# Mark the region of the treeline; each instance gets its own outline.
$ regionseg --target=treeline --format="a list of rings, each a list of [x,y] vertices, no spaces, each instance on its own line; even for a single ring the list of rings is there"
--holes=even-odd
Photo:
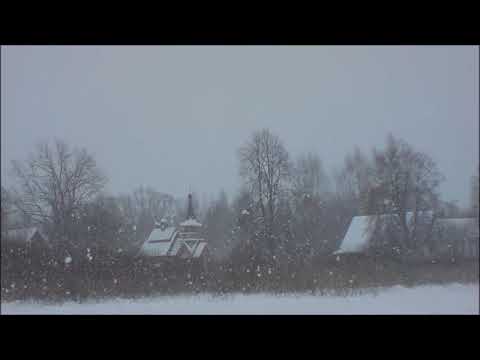
[[[438,189],[443,177],[433,160],[427,155],[417,151],[401,139],[389,136],[383,149],[375,149],[369,155],[356,148],[333,174],[326,172],[318,154],[304,154],[292,159],[282,140],[265,128],[254,133],[238,151],[239,171],[243,185],[241,191],[230,199],[221,191],[215,200],[200,204],[194,195],[196,211],[200,217],[213,259],[207,272],[190,263],[155,268],[134,256],[159,219],[166,218],[173,226],[184,219],[186,201],[147,187],[139,187],[131,194],[115,196],[106,193],[107,180],[91,155],[84,149],[72,149],[62,141],[41,144],[25,162],[12,162],[12,174],[15,186],[5,189],[2,185],[2,295],[60,297],[75,294],[80,297],[178,291],[201,290],[233,291],[324,288],[328,284],[340,289],[339,284],[362,284],[359,280],[352,280],[350,268],[344,265],[343,270],[329,268],[330,255],[337,249],[354,215],[391,213],[396,234],[395,241],[378,241],[387,262],[405,259],[430,241],[431,232],[426,231],[419,215],[414,227],[407,225],[407,212],[433,211],[437,217],[478,216],[478,174],[472,179],[472,206],[466,210],[441,200]],[[39,226],[48,236],[50,246],[19,246],[6,241],[9,227]],[[375,280],[386,277],[372,275]]]

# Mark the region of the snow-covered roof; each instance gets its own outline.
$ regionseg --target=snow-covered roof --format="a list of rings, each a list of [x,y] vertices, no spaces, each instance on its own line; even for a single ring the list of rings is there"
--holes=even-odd
[[[367,249],[371,236],[369,230],[369,226],[375,222],[377,218],[386,219],[394,215],[388,214],[382,214],[380,215],[358,216],[353,217],[347,232],[339,248],[335,253],[349,253],[362,252]],[[431,217],[434,213],[431,211],[419,212],[419,216],[424,216]],[[412,222],[413,212],[407,212],[406,214],[407,222]]]
[[[180,222],[180,226],[194,226],[199,227],[203,225],[200,223],[195,219],[194,219],[191,218],[186,220],[181,223]]]
[[[168,227],[164,229],[158,228],[153,229],[153,230],[149,236],[147,241],[163,241],[172,239],[172,237],[175,231],[175,227]]]
[[[154,229],[139,251],[139,255],[151,257],[173,256],[171,257],[180,256],[181,248],[184,247],[186,252],[181,257],[199,257],[202,253],[206,244],[205,240],[199,237],[192,238],[188,237],[185,238],[181,237],[188,233],[182,233],[178,231],[173,227],[169,227],[164,230],[160,229]]]
[[[355,216],[352,220],[349,227],[347,232],[343,240],[339,249],[334,253],[339,253],[360,252],[364,251],[368,245],[369,240],[370,236],[369,237],[368,231],[369,221],[375,216]]]
[[[203,241],[204,242],[199,242],[197,246],[194,251],[193,256],[195,258],[197,258],[201,256],[203,252],[207,245],[207,243]]]
[[[34,237],[34,235],[38,232],[42,239],[44,240],[48,239],[46,237],[40,229],[36,227],[29,227],[25,228],[11,229],[7,231],[7,239],[11,241],[20,242],[26,242],[28,243],[32,241]]]
[[[183,245],[183,241],[181,239],[177,238],[175,242],[173,244],[168,254],[170,256],[176,256],[178,252],[182,246]]]
[[[187,247],[191,255],[192,253],[192,256],[195,250],[195,249],[199,243],[199,241],[197,240],[191,239],[187,239],[189,240],[183,241],[184,243]]]
[[[141,248],[139,252],[140,255],[156,257],[154,256],[167,256],[168,252],[171,247],[177,233],[174,227],[169,227],[163,230],[161,229],[154,229],[148,238],[144,243]]]

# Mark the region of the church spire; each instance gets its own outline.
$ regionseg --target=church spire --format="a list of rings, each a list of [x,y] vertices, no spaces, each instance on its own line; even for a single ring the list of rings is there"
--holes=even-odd
[[[188,195],[188,205],[187,216],[187,220],[190,219],[195,219],[194,210],[193,211],[192,195],[190,192]]]

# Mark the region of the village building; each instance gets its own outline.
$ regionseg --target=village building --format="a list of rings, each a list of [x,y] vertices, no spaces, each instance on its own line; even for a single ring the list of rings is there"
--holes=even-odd
[[[158,223],[155,223],[155,227],[140,248],[137,256],[155,260],[180,259],[198,259],[207,255],[207,241],[201,236],[202,224],[198,222],[194,213],[191,193],[188,196],[188,207],[186,220],[179,224],[178,228],[168,224],[167,220],[163,219]]]
[[[432,230],[430,247],[425,246],[420,249],[421,257],[427,259],[460,257],[470,259],[479,257],[479,242],[478,219],[474,218],[461,218],[456,219],[448,218],[439,218],[434,221]],[[378,220],[384,220],[393,215],[381,214],[383,215],[361,216],[354,216],[346,233],[338,249],[334,254],[366,254],[372,248],[374,239],[374,229]],[[413,212],[407,212],[407,223],[412,220]],[[388,239],[396,234],[389,234],[383,233],[384,238]]]

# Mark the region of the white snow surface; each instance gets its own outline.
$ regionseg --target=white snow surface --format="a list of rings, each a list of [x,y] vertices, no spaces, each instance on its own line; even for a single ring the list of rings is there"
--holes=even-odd
[[[132,300],[120,299],[99,302],[89,301],[82,303],[68,302],[61,304],[50,304],[31,302],[10,302],[1,304],[1,314],[8,314],[337,314],[341,315],[356,314],[479,314],[479,284],[451,284],[444,286],[436,285],[408,288],[397,286],[380,290],[377,294],[367,294],[345,297],[304,294],[277,295],[263,294],[249,295],[239,294],[216,297],[207,294],[192,296],[162,296]]]

